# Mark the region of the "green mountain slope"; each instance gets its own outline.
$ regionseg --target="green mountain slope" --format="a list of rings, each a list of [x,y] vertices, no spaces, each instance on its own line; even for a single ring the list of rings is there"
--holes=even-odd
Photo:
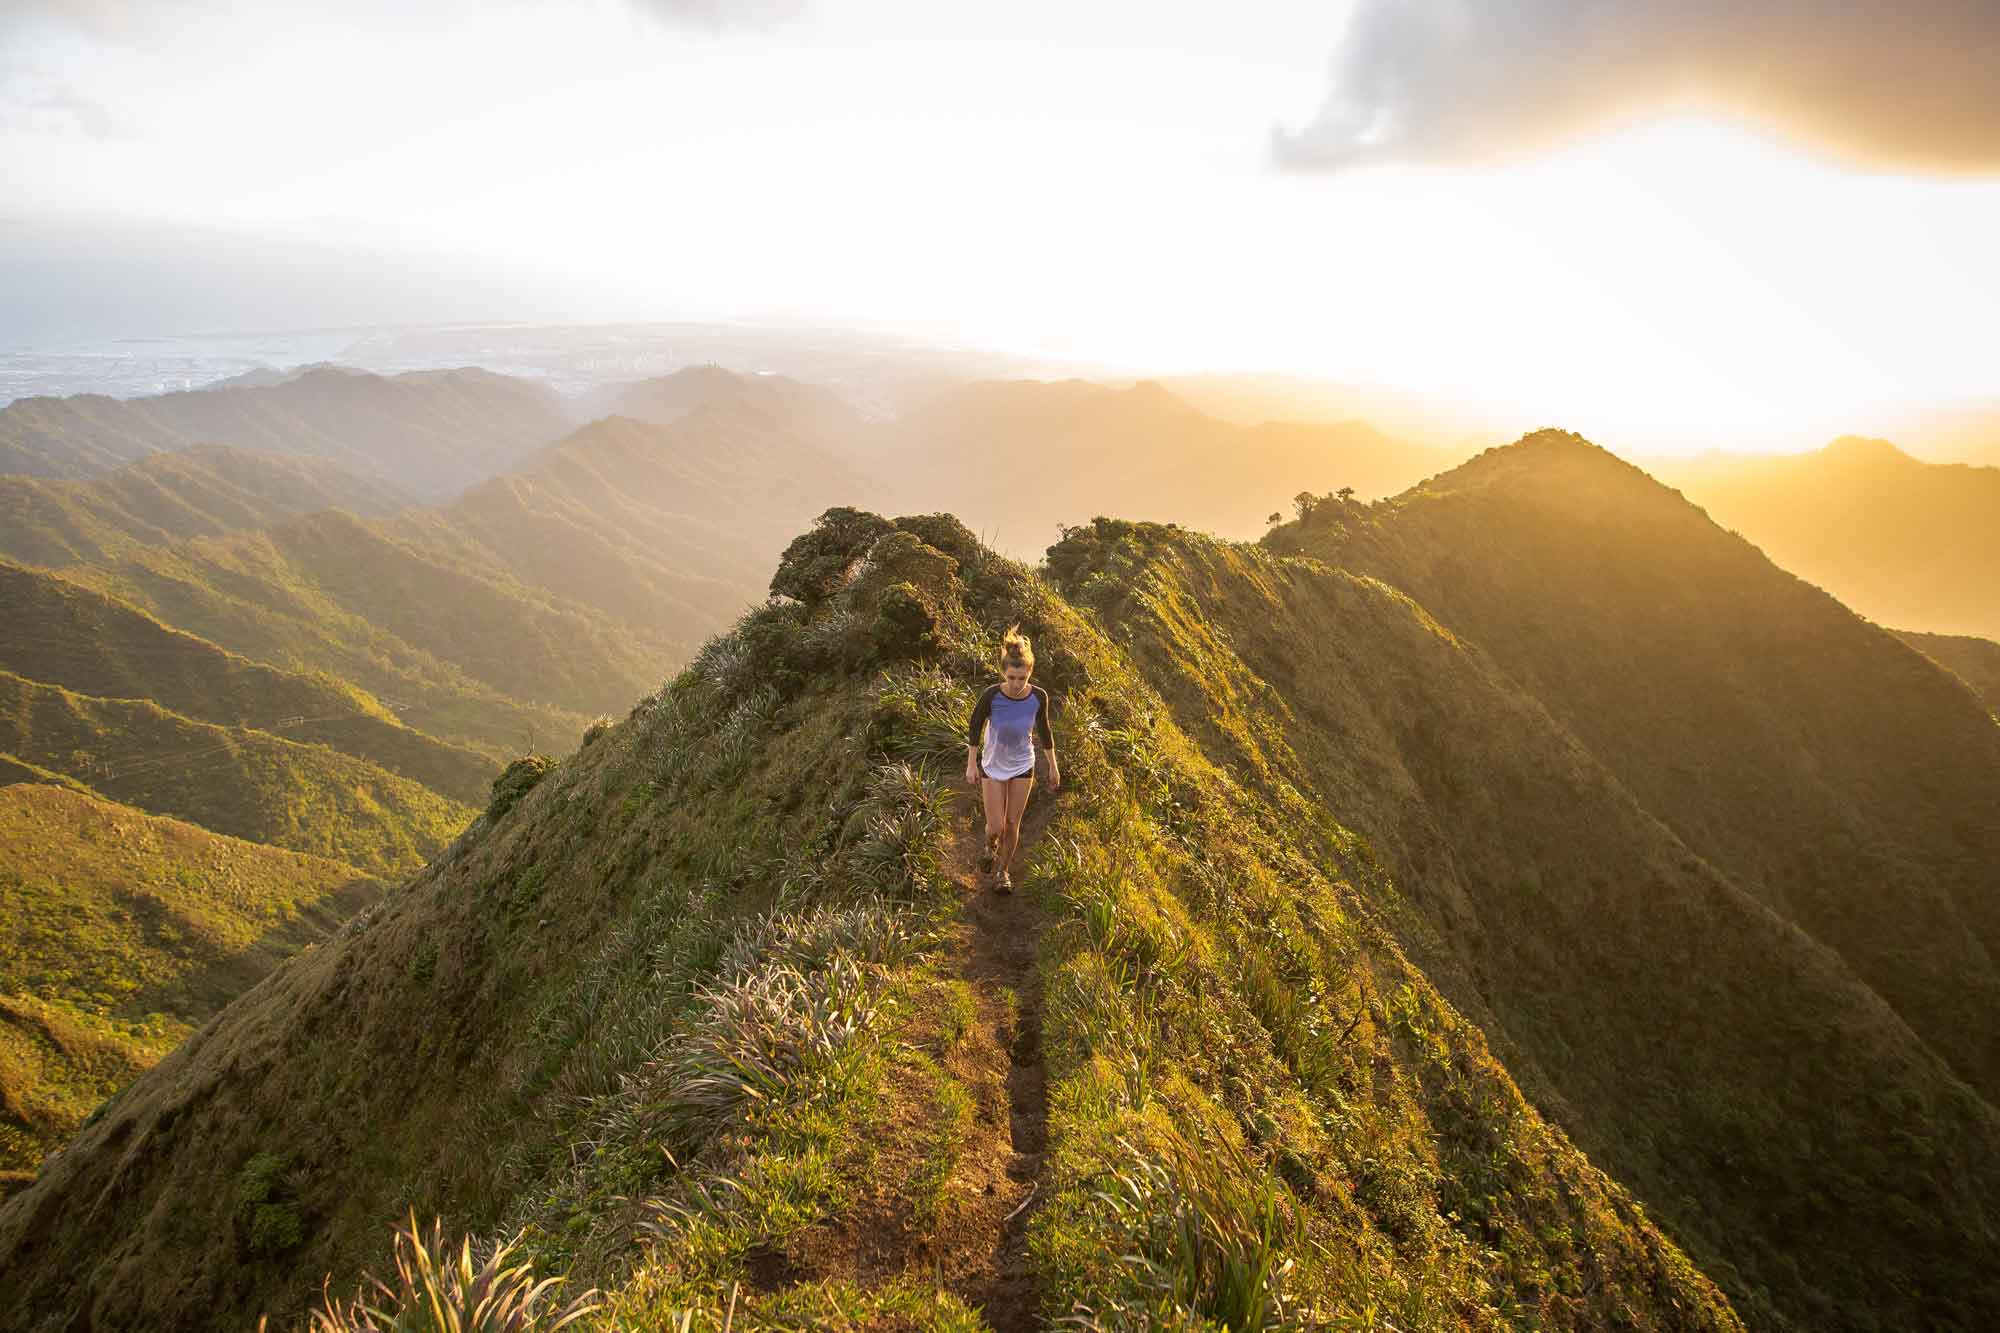
[[[321,459],[204,445],[151,455],[101,477],[80,481],[0,474],[0,555],[29,564],[52,566],[104,561],[135,546],[264,527],[298,514],[334,507],[365,516],[385,516],[411,503],[408,497],[381,481],[355,474]]]
[[[122,401],[97,395],[22,399],[0,408],[0,472],[71,478],[95,476],[153,453],[206,444],[324,458],[427,498],[440,498],[509,467],[568,429],[563,404],[546,386],[475,369],[415,372],[390,377],[320,366],[278,384],[211,388]]]
[[[265,731],[195,722],[146,701],[91,698],[0,671],[0,752],[75,779],[114,801],[196,823],[215,832],[346,862],[379,874],[415,869],[465,826],[473,811],[412,781],[323,746],[302,744]]]
[[[236,653],[292,670],[325,671],[392,703],[410,727],[500,754],[580,731],[591,713],[620,711],[687,656],[687,645],[725,625],[757,592],[784,541],[832,494],[854,484],[819,439],[744,396],[663,427],[617,418],[590,425],[536,455],[521,470],[476,485],[447,507],[410,509],[380,521],[327,511],[293,518],[264,530],[130,550],[67,575]]]
[[[692,642],[722,628],[756,597],[784,543],[834,496],[853,493],[859,485],[846,465],[829,453],[817,428],[801,428],[769,404],[740,401],[703,407],[664,427],[616,417],[587,426],[539,454],[518,472],[474,487],[422,528],[417,514],[406,515],[402,527],[460,559],[485,559],[521,580],[641,626],[670,625]]]
[[[1903,641],[1954,673],[1980,697],[1991,712],[2000,715],[2000,643],[1976,637],[1941,635],[1902,631],[1892,631]]]
[[[1486,454],[1377,509],[1332,506],[1274,540],[1395,585],[1455,633],[1474,641],[1567,727],[1691,848],[1776,912],[1837,953],[1989,1101],[2000,1096],[2000,903],[1992,878],[2000,860],[2000,808],[1990,799],[2000,767],[2000,730],[1959,683],[1825,594],[1789,575],[1640,471],[1576,437],[1548,430]]]
[[[603,1293],[589,1327],[678,1327],[736,1310],[737,1325],[979,1327],[1071,1314],[1103,1327],[1248,1325],[1272,1318],[1335,1324],[1739,1327],[1726,1301],[1635,1204],[1526,1102],[1473,1027],[1425,980],[1385,927],[1398,896],[1349,831],[1299,794],[1244,782],[1206,757],[1127,653],[1051,590],[944,518],[887,523],[848,512],[793,546],[778,583],[808,600],[757,611],[625,722],[557,766],[349,932],[280,969],[124,1094],[0,1214],[0,1321],[86,1320],[98,1327],[291,1314],[384,1256],[384,1226],[410,1203],[485,1233],[518,1230],[533,1262]],[[1038,798],[1027,896],[967,899],[970,812],[943,783],[963,759],[958,730],[999,627],[1019,618],[1036,634],[1056,708],[1068,795]]]
[[[2000,522],[2000,467],[1926,463],[1904,453],[1887,441],[1847,436],[1812,454],[1703,459],[1661,465],[1659,475],[1709,512],[1717,522],[1742,533],[1784,568],[1824,588],[1859,613],[1881,623],[1947,634],[2000,637]]]
[[[346,918],[376,900],[384,886],[348,865],[247,843],[53,786],[0,786],[0,999],[0,1170],[32,1171],[47,1151],[66,1143],[89,1113],[288,956],[330,935]]]
[[[322,744],[414,780],[460,801],[481,800],[497,768],[486,756],[438,741],[404,726],[372,696],[330,677],[281,671],[231,654],[194,636],[168,628],[140,610],[47,573],[0,561],[0,616],[10,628],[0,645],[0,670],[82,694],[121,699],[146,699],[193,720],[264,730],[282,729],[287,739]]]
[[[296,519],[269,530],[136,551],[109,565],[69,571],[65,576],[140,607],[160,620],[243,655],[292,670],[325,672],[351,682],[394,707],[407,724],[433,736],[516,754],[534,738],[576,734],[591,711],[623,708],[682,655],[669,638],[624,625],[483,568],[442,559],[382,526],[330,511]]]
[[[1416,960],[1458,1006],[1480,1019],[1509,1071],[1600,1165],[1628,1187],[1756,1324],[1798,1327],[1971,1323],[1995,1301],[1990,1194],[2000,1167],[2000,1115],[1971,1092],[1840,960],[1772,913],[1677,837],[1557,714],[1520,690],[1497,659],[1383,581],[1311,560],[1283,560],[1162,528],[1098,523],[1050,552],[1058,583],[1096,610],[1203,748],[1256,790],[1296,793],[1364,834],[1409,904],[1392,917]],[[1542,633],[1569,622],[1544,593]],[[1991,1032],[1969,1018],[1961,1050]],[[1639,683],[1658,688],[1669,673],[1663,663]]]

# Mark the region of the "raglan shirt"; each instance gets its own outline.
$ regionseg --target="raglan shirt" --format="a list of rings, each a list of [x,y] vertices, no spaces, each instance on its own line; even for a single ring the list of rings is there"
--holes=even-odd
[[[1049,697],[1040,685],[1031,685],[1029,695],[1019,699],[1009,698],[997,683],[987,688],[977,701],[968,726],[967,746],[981,747],[981,765],[987,776],[998,779],[1032,775],[1034,764],[1034,743],[1038,740],[1045,749],[1053,749]]]

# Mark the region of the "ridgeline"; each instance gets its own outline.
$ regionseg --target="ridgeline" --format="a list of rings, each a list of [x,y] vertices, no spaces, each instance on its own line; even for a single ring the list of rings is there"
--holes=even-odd
[[[572,755],[511,766],[481,817],[417,876],[257,985],[120,1094],[0,1212],[0,1326],[30,1329],[295,1324],[418,1246],[438,1253],[468,1233],[565,1285],[530,1302],[545,1315],[574,1300],[582,1327],[1129,1327],[1972,1328],[2000,1320],[2000,1118],[1992,1103],[1991,878],[2000,731],[1959,679],[1780,571],[1670,493],[1572,436],[1545,431],[1377,506],[1324,497],[1257,546],[1108,518],[1066,530],[1038,572],[997,556],[953,518],[831,510],[785,551],[766,603]],[[985,898],[966,868],[978,817],[961,783],[962,725],[1002,628],[1018,621],[1035,640],[1066,783],[1032,798],[1023,892]]]

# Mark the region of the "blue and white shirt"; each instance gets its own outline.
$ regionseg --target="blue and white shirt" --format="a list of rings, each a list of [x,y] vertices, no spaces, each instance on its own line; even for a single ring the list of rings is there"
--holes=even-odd
[[[1007,695],[998,683],[987,688],[978,700],[968,726],[968,746],[981,746],[981,764],[986,776],[999,780],[1032,775],[1034,767],[1034,744],[1038,739],[1045,749],[1053,749],[1049,697],[1040,685],[1031,685],[1028,694],[1018,700]]]

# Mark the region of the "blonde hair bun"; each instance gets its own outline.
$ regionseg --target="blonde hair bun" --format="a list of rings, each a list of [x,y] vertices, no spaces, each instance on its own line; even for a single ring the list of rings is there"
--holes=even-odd
[[[1008,628],[1003,637],[1001,645],[1000,658],[1003,665],[1020,664],[1031,668],[1035,663],[1031,640],[1021,632],[1017,622]]]

